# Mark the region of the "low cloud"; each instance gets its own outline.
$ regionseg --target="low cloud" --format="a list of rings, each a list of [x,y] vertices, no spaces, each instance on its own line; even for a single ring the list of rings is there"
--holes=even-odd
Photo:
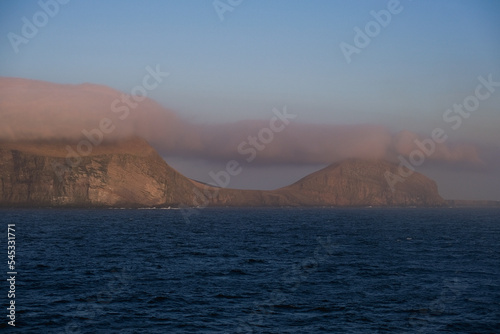
[[[58,140],[65,139],[78,140],[84,138],[84,132],[91,133],[98,131],[103,119],[108,119],[113,129],[104,135],[104,140],[115,140],[131,136],[139,136],[145,138],[164,156],[170,155],[205,158],[211,160],[245,159],[238,151],[238,146],[250,136],[256,136],[262,128],[269,127],[269,120],[252,120],[230,123],[205,125],[187,121],[150,99],[139,102],[134,108],[128,107],[129,113],[115,106],[127,106],[122,101],[124,94],[107,87],[89,84],[75,85],[61,85],[39,81],[10,78],[0,78],[0,140]],[[256,164],[325,164],[348,158],[397,159],[398,155],[408,156],[413,150],[418,149],[414,140],[423,140],[427,137],[408,131],[394,133],[384,126],[368,124],[360,125],[333,125],[304,123],[308,117],[299,110],[293,110],[298,117],[273,137],[263,150],[259,151],[255,160]],[[445,143],[437,144],[434,153],[426,158],[432,161],[441,161],[449,163],[481,163],[477,147],[469,144]]]

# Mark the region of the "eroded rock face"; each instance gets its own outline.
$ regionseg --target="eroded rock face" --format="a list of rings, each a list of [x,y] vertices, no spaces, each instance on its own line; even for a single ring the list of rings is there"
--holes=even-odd
[[[384,175],[386,171],[396,174],[398,165],[384,161],[350,160],[335,164],[312,174],[287,187],[271,191],[224,189],[207,186],[188,179],[169,166],[145,140],[135,138],[124,141],[104,144],[94,147],[90,155],[68,159],[67,143],[0,143],[0,206],[61,207],[134,207],[187,206],[436,206],[446,205],[444,200],[439,196],[435,182],[420,174],[415,173],[399,184],[393,193]]]
[[[332,165],[305,177],[292,185],[272,191],[245,191],[230,189],[210,189],[205,186],[205,191],[214,194],[209,205],[224,206],[442,206],[446,203],[440,196],[435,182],[421,174],[415,173],[402,182],[397,184],[393,193],[385,177],[386,170],[397,175],[398,165],[384,161],[368,161],[352,159]]]
[[[398,183],[393,191],[386,180],[385,173],[389,172],[398,175],[398,165],[385,161],[368,161],[352,159],[340,163],[334,164],[310,175],[287,187],[277,190],[278,193],[291,194],[295,197],[297,201],[306,205],[360,206],[441,206],[446,203],[440,196],[435,182],[423,175],[415,172],[402,182]]]
[[[163,159],[144,140],[135,138],[118,143],[102,144],[94,149],[91,155],[70,160],[72,165],[68,164],[66,145],[54,143],[48,144],[14,143],[0,145],[0,203],[4,206],[129,206],[150,206],[177,205],[190,202],[192,182],[167,165]]]

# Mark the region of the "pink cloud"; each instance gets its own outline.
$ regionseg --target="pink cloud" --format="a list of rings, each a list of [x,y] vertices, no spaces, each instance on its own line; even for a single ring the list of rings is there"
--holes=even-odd
[[[76,140],[85,139],[83,131],[97,131],[103,119],[108,119],[115,130],[102,135],[106,141],[134,135],[143,137],[164,155],[196,156],[208,159],[241,160],[249,157],[238,152],[238,146],[251,136],[255,136],[264,128],[269,127],[269,120],[250,120],[224,124],[202,125],[187,121],[150,99],[146,99],[133,108],[123,102],[124,94],[107,87],[89,84],[75,85],[61,85],[38,81],[12,78],[0,78],[0,140],[20,140],[43,139],[48,140],[71,139]],[[307,118],[298,110],[293,112],[299,116],[282,131],[274,133],[272,141],[265,145],[265,149],[259,150],[255,163],[325,164],[348,158],[395,159],[400,154],[406,157],[417,148],[415,141],[426,138],[410,131],[404,131],[394,134],[384,126],[368,124],[354,125],[311,124],[300,122]],[[480,163],[478,148],[469,144],[453,144],[445,142],[436,145],[435,152],[426,158],[433,161]]]

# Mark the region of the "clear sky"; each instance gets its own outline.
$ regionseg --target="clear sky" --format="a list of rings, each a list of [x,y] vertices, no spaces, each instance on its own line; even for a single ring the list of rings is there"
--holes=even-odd
[[[200,123],[230,122],[249,119],[270,119],[272,108],[285,106],[298,115],[297,122],[328,124],[381,124],[396,131],[409,130],[425,136],[442,124],[444,111],[474,92],[479,76],[487,77],[491,74],[494,81],[500,81],[500,1],[483,1],[407,0],[395,1],[360,1],[220,0],[112,1],[72,0],[65,4],[54,1],[23,1],[5,0],[0,3],[0,76],[28,78],[60,83],[97,83],[127,92],[142,80],[146,66],[158,66],[171,75],[149,96],[185,118]],[[441,168],[425,165],[419,170],[436,179],[444,197],[500,199],[500,170],[487,173]],[[452,142],[476,144],[493,152],[500,152],[500,88],[457,130],[449,133]],[[244,187],[272,187],[282,185],[319,166],[289,166],[287,177],[276,167],[251,166],[233,185]],[[365,31],[366,25],[375,19],[371,11],[379,12],[389,7],[394,11],[389,22],[372,32],[369,44],[357,48],[348,61],[341,47],[341,42],[356,47],[355,27]],[[197,163],[199,167],[173,157],[170,163],[190,176],[203,179],[209,169],[219,166],[214,162]],[[40,26],[28,39],[23,34],[24,17],[32,23],[37,19]],[[47,3],[53,15],[37,15],[42,9],[40,3]],[[10,32],[22,37],[24,42],[13,43]]]

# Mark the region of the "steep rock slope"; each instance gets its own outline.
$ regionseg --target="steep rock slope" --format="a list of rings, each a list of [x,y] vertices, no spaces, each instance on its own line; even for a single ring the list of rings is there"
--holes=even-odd
[[[349,160],[332,165],[305,177],[290,186],[271,191],[227,189],[208,186],[188,179],[169,166],[145,140],[137,138],[124,141],[102,144],[93,148],[90,155],[68,158],[68,147],[76,147],[76,143],[0,143],[0,206],[60,207],[69,206],[77,207],[122,206],[126,207],[157,206],[343,206],[441,206],[447,203],[439,196],[435,182],[416,172],[398,185],[393,193],[384,175],[387,171],[396,174],[398,166],[386,161]]]
[[[196,184],[200,189],[199,198],[203,200],[206,206],[337,206],[341,207],[356,206],[442,206],[447,204],[439,195],[436,183],[432,180],[419,173],[415,173],[396,186],[393,192],[384,176],[387,171],[397,175],[398,165],[385,161],[369,161],[353,159],[331,165],[321,170],[309,175],[289,186],[271,191],[226,189],[210,187],[206,185]]]
[[[394,192],[386,181],[385,172],[398,174],[398,165],[390,162],[377,160],[373,161],[367,161],[356,159],[352,159],[331,165],[302,179],[291,185],[274,191],[286,197],[291,201],[305,205],[360,206],[441,206],[445,204],[438,192],[436,183],[422,174],[416,172],[395,186]]]
[[[0,205],[5,206],[150,206],[189,204],[191,200],[192,182],[167,165],[148,143],[141,139],[135,138],[116,143],[104,143],[94,148],[89,156],[67,158],[66,144],[58,143],[0,143]]]

